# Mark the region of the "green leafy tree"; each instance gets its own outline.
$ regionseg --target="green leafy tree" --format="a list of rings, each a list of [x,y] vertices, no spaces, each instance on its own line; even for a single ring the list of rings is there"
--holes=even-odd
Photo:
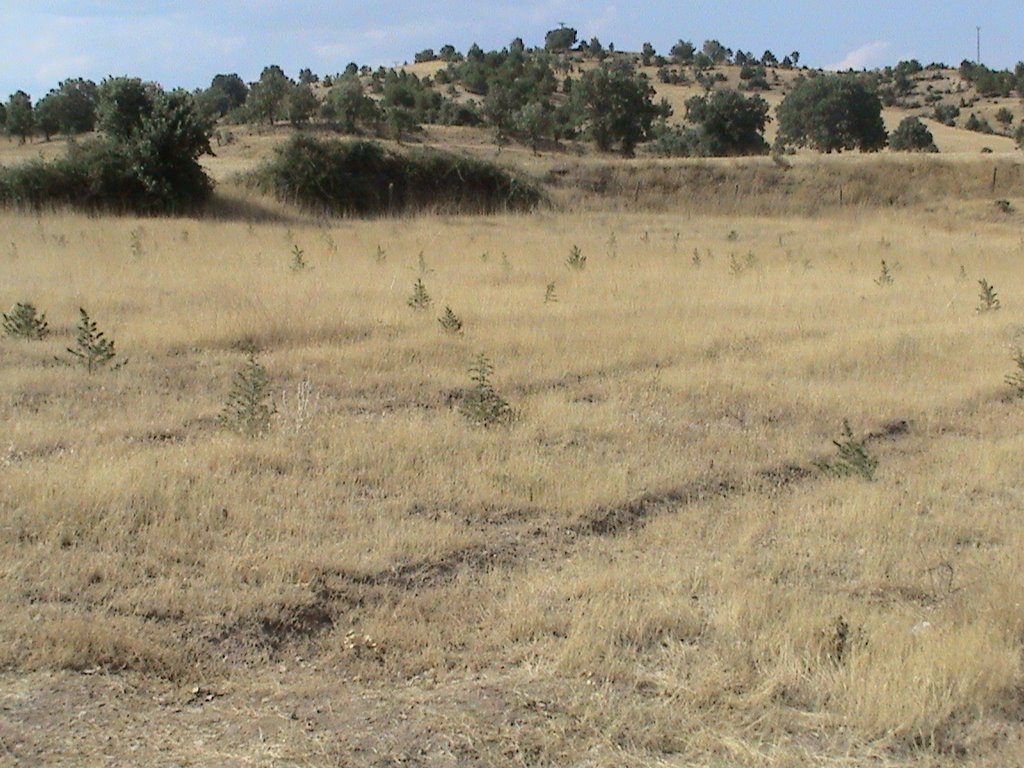
[[[358,80],[343,79],[341,83],[330,90],[323,106],[323,113],[326,118],[338,121],[340,129],[347,133],[355,133],[359,124],[374,124],[380,121],[380,111],[375,100],[365,94],[362,86]]]
[[[545,36],[545,50],[556,53],[568,51],[576,44],[578,36],[577,30],[573,28],[564,26],[558,28],[547,32]]]
[[[643,66],[650,66],[656,53],[654,46],[649,41],[642,44],[641,59]]]
[[[891,135],[889,139],[889,146],[893,151],[916,152],[939,152],[934,142],[934,137],[930,131],[918,117],[908,116],[902,120],[898,127]]]
[[[47,138],[56,133],[61,133],[67,136],[93,131],[96,125],[99,94],[97,85],[90,80],[74,79],[61,82],[56,89],[51,90],[36,106],[41,130]]]
[[[786,97],[776,111],[779,123],[778,146],[782,149],[791,146],[808,146],[823,152],[830,152],[856,148],[862,151],[875,151],[885,146],[887,136],[881,116],[882,105],[876,93],[870,89],[858,78],[848,75],[825,75],[803,80]]]
[[[320,105],[319,101],[308,84],[300,84],[292,88],[287,98],[288,120],[294,126],[305,125],[317,111]]]
[[[320,78],[309,68],[303,68],[299,70],[298,81],[300,85],[304,85],[311,86],[320,82]]]
[[[264,68],[258,81],[251,86],[248,101],[249,107],[254,118],[260,122],[271,124],[277,119],[285,115],[288,97],[295,84],[287,77],[282,69],[275,64]]]
[[[693,62],[696,51],[694,44],[689,41],[679,40],[670,50],[670,54],[673,60],[678,64],[683,65],[687,65]]]
[[[158,87],[153,84],[145,83],[140,78],[115,77],[105,79],[100,85],[98,91],[98,127],[109,137],[113,139],[124,140],[137,130],[145,118],[152,114],[154,97]]]
[[[203,91],[197,99],[204,115],[216,118],[222,117],[230,112],[243,106],[248,98],[249,88],[238,74],[218,74],[212,79],[210,87]]]
[[[206,200],[212,190],[212,183],[199,163],[199,157],[213,153],[209,144],[213,126],[200,113],[191,94],[182,90],[167,92],[159,90],[154,93],[149,113],[127,138],[122,150],[135,180],[144,191],[145,206],[154,211],[172,211],[191,207]]]
[[[652,100],[654,90],[645,75],[636,73],[633,67],[626,63],[608,63],[586,72],[572,88],[572,98],[587,126],[588,133],[601,151],[610,151],[617,143],[623,156],[632,157],[637,144],[647,139],[658,110]]]
[[[546,104],[538,102],[530,102],[521,109],[516,115],[515,121],[516,129],[528,137],[533,154],[537,154],[539,146],[541,140],[553,135],[555,126],[553,112]]]
[[[24,144],[34,133],[36,126],[36,120],[31,98],[26,92],[19,90],[10,96],[6,106],[6,131],[11,136],[18,136],[20,144]]]
[[[769,147],[763,136],[765,126],[768,121],[769,106],[760,96],[746,97],[733,89],[725,89],[703,96],[694,96],[686,102],[687,120],[697,125],[699,154],[706,156],[762,155],[768,153]]]
[[[49,142],[53,135],[59,132],[60,129],[58,119],[58,105],[53,90],[48,95],[39,100],[34,107],[36,129],[42,133],[45,141]]]
[[[720,64],[728,62],[732,56],[732,50],[726,47],[716,40],[711,39],[704,42],[702,48],[702,52],[716,64]]]

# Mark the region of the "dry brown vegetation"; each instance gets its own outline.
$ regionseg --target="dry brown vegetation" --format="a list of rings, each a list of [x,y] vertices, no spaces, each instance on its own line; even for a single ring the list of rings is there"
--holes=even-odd
[[[609,164],[549,158],[556,208],[523,217],[318,221],[227,189],[219,221],[0,212],[0,310],[28,300],[47,315],[52,333],[43,341],[0,340],[0,764],[323,765],[1004,765],[1021,763],[1024,624],[1021,526],[1022,406],[1004,380],[1024,339],[1021,218],[992,204],[998,196],[1021,210],[1020,165],[977,162],[848,158],[770,162]],[[250,348],[267,370],[276,411],[267,436],[247,439],[218,423],[228,391]],[[518,413],[512,426],[474,427],[461,412],[478,352],[494,363],[493,385]],[[73,341],[80,306],[116,344],[124,368],[92,372],[55,361]],[[833,459],[844,418],[879,463],[876,480],[827,477],[815,464]],[[978,279],[998,289],[1002,309],[978,313]],[[406,305],[418,277],[434,301],[424,313]],[[464,323],[462,334],[445,333],[436,319],[448,305]],[[582,271],[565,265],[573,245],[588,258]],[[295,246],[307,267],[293,270]],[[878,280],[884,259],[893,282]]]

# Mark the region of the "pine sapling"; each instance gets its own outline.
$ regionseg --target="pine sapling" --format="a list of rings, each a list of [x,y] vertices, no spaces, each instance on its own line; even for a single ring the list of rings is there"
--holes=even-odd
[[[996,292],[992,286],[984,278],[979,281],[980,290],[979,295],[979,304],[977,308],[977,313],[985,313],[999,310],[1001,305]]]
[[[857,440],[854,436],[848,420],[844,419],[843,424],[843,432],[840,440],[834,440],[833,443],[838,450],[838,455],[835,461],[831,462],[821,461],[815,462],[815,466],[824,473],[833,477],[841,477],[856,476],[870,481],[875,479],[875,473],[879,461],[868,453],[865,440]]]
[[[457,316],[449,306],[446,306],[444,312],[438,321],[444,331],[453,335],[461,333],[463,328],[462,320]]]
[[[257,360],[254,352],[250,351],[246,365],[236,373],[223,410],[220,417],[221,424],[248,437],[257,437],[265,434],[269,431],[271,419],[276,411],[271,401],[270,382],[266,369]]]
[[[571,269],[578,271],[582,271],[586,266],[587,257],[583,255],[578,246],[574,244],[566,261],[567,266]]]
[[[417,278],[414,286],[412,295],[407,300],[407,305],[418,311],[426,310],[430,305],[432,300],[428,294],[421,278]]]
[[[546,303],[554,303],[558,301],[558,298],[556,292],[556,282],[552,282],[547,284],[545,292],[544,301]]]
[[[892,285],[894,281],[894,279],[892,271],[884,258],[881,262],[881,269],[879,277],[874,280],[875,284],[881,287]]]
[[[99,331],[96,322],[91,319],[84,308],[80,308],[80,318],[77,328],[75,346],[66,348],[72,357],[72,361],[84,366],[90,373],[110,363],[116,355],[114,341],[105,337],[103,332]],[[123,362],[114,367],[122,367]]]
[[[1024,350],[1019,348],[1014,351],[1013,360],[1016,366],[1016,370],[1006,376],[1005,381],[1013,390],[1014,396],[1018,398],[1024,397]]]
[[[308,266],[304,256],[304,251],[296,243],[293,247],[291,254],[292,258],[289,267],[294,272],[300,272],[305,270]]]
[[[21,338],[31,340],[41,340],[49,334],[49,329],[44,314],[38,314],[33,304],[26,302],[24,303],[16,303],[9,314],[2,314],[2,326],[6,335],[13,338]]]
[[[474,386],[466,394],[460,406],[460,410],[465,417],[478,426],[487,427],[499,424],[510,424],[515,418],[515,412],[507,401],[496,392],[490,380],[494,368],[482,352],[469,369]]]

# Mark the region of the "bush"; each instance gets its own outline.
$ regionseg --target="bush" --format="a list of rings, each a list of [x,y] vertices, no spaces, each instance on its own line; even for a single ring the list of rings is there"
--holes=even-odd
[[[933,136],[928,128],[916,117],[905,117],[890,137],[889,142],[890,148],[895,151],[916,152],[938,152]]]
[[[934,107],[933,116],[935,120],[948,126],[954,126],[956,118],[960,115],[960,108],[954,105],[942,104],[938,104]]]
[[[250,175],[250,185],[307,208],[339,214],[382,214],[429,208],[484,213],[534,208],[542,199],[539,190],[491,163],[431,150],[417,150],[404,155],[386,150],[378,144],[364,141],[348,142],[297,135],[275,151],[275,156]]]
[[[991,126],[985,118],[980,118],[974,113],[971,114],[965,124],[965,128],[968,130],[985,134],[993,134],[994,132]]]
[[[69,146],[64,156],[51,162],[36,161],[0,170],[0,204],[27,206],[38,208],[49,205],[69,205],[87,210],[108,209],[119,212],[170,213],[192,210],[207,201],[213,184],[198,162],[200,155],[210,152],[210,125],[196,110],[192,96],[184,91],[171,92],[151,91],[149,106],[107,110],[107,137]]]

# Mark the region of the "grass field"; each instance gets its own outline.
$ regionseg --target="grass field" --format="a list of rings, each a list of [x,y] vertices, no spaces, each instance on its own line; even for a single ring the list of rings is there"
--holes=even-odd
[[[28,300],[47,316],[52,334],[40,341],[0,341],[0,764],[307,765],[1006,765],[1024,762],[1022,507],[1022,403],[1004,380],[1024,339],[1024,243],[1019,212],[1000,213],[982,191],[894,208],[849,204],[808,215],[744,213],[742,205],[666,211],[600,203],[524,216],[315,222],[279,206],[259,221],[115,218],[0,212],[0,309]],[[233,381],[252,348],[268,373],[275,412],[267,435],[248,439],[219,422]],[[493,364],[492,386],[517,413],[511,426],[475,427],[463,413],[473,385],[468,370],[481,353]],[[80,307],[116,345],[118,369],[92,372],[68,363]],[[877,466],[874,480],[828,475],[845,419]],[[998,290],[1001,309],[979,313],[979,279]],[[437,320],[447,306],[463,321],[462,334],[446,334]],[[420,312],[407,305],[419,278],[433,302]],[[566,265],[574,245],[587,260],[583,270]],[[980,164],[964,177],[988,179]]]

